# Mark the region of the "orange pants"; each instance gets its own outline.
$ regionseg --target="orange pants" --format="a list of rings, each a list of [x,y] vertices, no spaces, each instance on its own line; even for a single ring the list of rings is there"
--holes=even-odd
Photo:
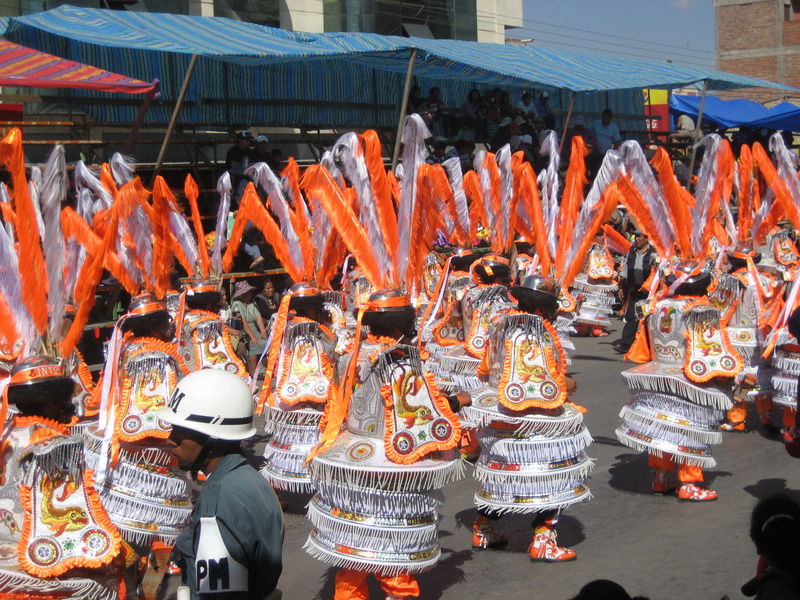
[[[755,397],[755,405],[759,415],[770,414],[774,408],[772,397],[768,394],[757,394]]]
[[[678,464],[678,480],[682,483],[698,483],[703,481],[703,472],[701,467],[682,464]],[[653,469],[660,469],[668,471],[674,470],[676,464],[672,459],[671,455],[665,453],[663,458],[652,454],[648,455],[648,465]]]
[[[746,422],[748,411],[746,402],[734,402],[733,406],[727,411],[726,420],[729,424],[735,425]]]
[[[336,573],[334,600],[368,600],[369,596],[367,581],[368,573],[347,569],[342,569]],[[374,575],[386,594],[402,598],[418,598],[420,593],[419,586],[414,576],[407,573],[390,577]]]

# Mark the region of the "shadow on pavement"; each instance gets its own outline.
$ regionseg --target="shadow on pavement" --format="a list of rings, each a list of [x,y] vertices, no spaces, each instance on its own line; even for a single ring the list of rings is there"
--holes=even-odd
[[[651,495],[650,483],[650,472],[647,460],[647,454],[643,452],[635,454],[628,453],[615,456],[616,462],[608,469],[611,476],[609,483],[610,486],[621,491],[632,493]]]
[[[800,490],[788,488],[786,484],[786,479],[780,478],[769,478],[763,479],[754,484],[748,485],[741,488],[759,500],[776,494],[785,494],[800,502]]]

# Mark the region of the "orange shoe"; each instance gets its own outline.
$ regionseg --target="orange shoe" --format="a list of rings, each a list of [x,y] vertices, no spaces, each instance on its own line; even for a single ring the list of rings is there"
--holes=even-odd
[[[678,497],[680,501],[695,502],[715,501],[718,497],[718,493],[713,490],[702,488],[693,483],[685,483],[678,489]]]
[[[175,561],[170,561],[167,567],[166,574],[170,576],[179,574],[183,571],[181,569]]]
[[[737,423],[735,424],[727,422],[723,422],[719,427],[721,431],[730,432],[748,432],[744,422]]]
[[[533,540],[528,549],[529,554],[532,561],[551,562],[563,562],[575,560],[577,557],[577,553],[571,549],[558,546],[556,542],[556,534],[555,529],[544,527],[537,527],[533,537]]]
[[[508,542],[507,538],[502,534],[493,528],[491,519],[478,515],[473,525],[472,548],[481,550],[488,549],[496,549],[505,546]]]

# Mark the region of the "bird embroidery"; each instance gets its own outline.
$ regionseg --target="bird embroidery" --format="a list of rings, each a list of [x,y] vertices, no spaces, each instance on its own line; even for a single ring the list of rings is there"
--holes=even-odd
[[[716,329],[710,326],[705,326],[701,324],[696,325],[696,330],[695,334],[698,341],[696,345],[697,349],[702,356],[719,356],[722,352],[722,346],[718,341],[714,340]]]
[[[73,506],[61,508],[57,507],[53,504],[53,498],[62,503],[78,489],[78,484],[72,476],[62,474],[57,477],[52,478],[46,475],[42,478],[41,487],[42,496],[41,509],[41,522],[49,527],[57,537],[68,531],[78,531],[88,524],[89,520],[85,509],[79,506]],[[56,490],[62,486],[60,494],[56,495]]]
[[[143,413],[147,413],[153,410],[159,410],[166,405],[166,400],[164,396],[155,393],[164,380],[159,367],[153,366],[147,372],[141,384],[137,388],[134,400],[134,405]]]
[[[399,420],[403,421],[407,428],[424,425],[433,420],[433,415],[431,409],[425,405],[413,406],[406,402],[407,397],[416,395],[424,386],[424,380],[416,374],[412,372],[404,370],[400,376],[392,383],[392,389],[394,396],[397,416]]]

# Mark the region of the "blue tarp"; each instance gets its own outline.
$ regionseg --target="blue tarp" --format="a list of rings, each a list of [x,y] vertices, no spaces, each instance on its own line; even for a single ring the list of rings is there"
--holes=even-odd
[[[575,112],[598,112],[607,106],[620,113],[642,113],[641,88],[673,88],[706,80],[709,90],[754,86],[783,88],[778,85],[750,78],[656,61],[625,59],[522,46],[387,36],[364,33],[307,34],[277,29],[228,19],[94,9],[65,5],[49,11],[10,19],[4,36],[17,43],[147,81],[159,79],[163,99],[175,99],[192,54],[200,56],[187,96],[188,104],[181,117],[184,121],[259,125],[384,126],[396,123],[404,76],[412,49],[418,49],[414,68],[415,82],[426,94],[431,86],[439,86],[449,107],[459,107],[471,87],[507,89],[515,102],[523,90],[550,90],[554,109],[565,109],[573,93],[577,93]],[[132,121],[137,107],[87,101],[86,110],[100,121]],[[152,108],[148,120],[166,121],[170,109],[167,105]],[[342,106],[343,101],[357,106]]]
[[[800,131],[800,107],[787,102],[783,102],[769,109],[756,102],[744,99],[724,100],[707,94],[705,101],[703,113],[703,121],[712,123],[726,128],[735,127],[750,127],[783,130]],[[684,112],[696,121],[699,112],[701,98],[696,96],[672,95],[670,99],[670,108],[674,116]]]

